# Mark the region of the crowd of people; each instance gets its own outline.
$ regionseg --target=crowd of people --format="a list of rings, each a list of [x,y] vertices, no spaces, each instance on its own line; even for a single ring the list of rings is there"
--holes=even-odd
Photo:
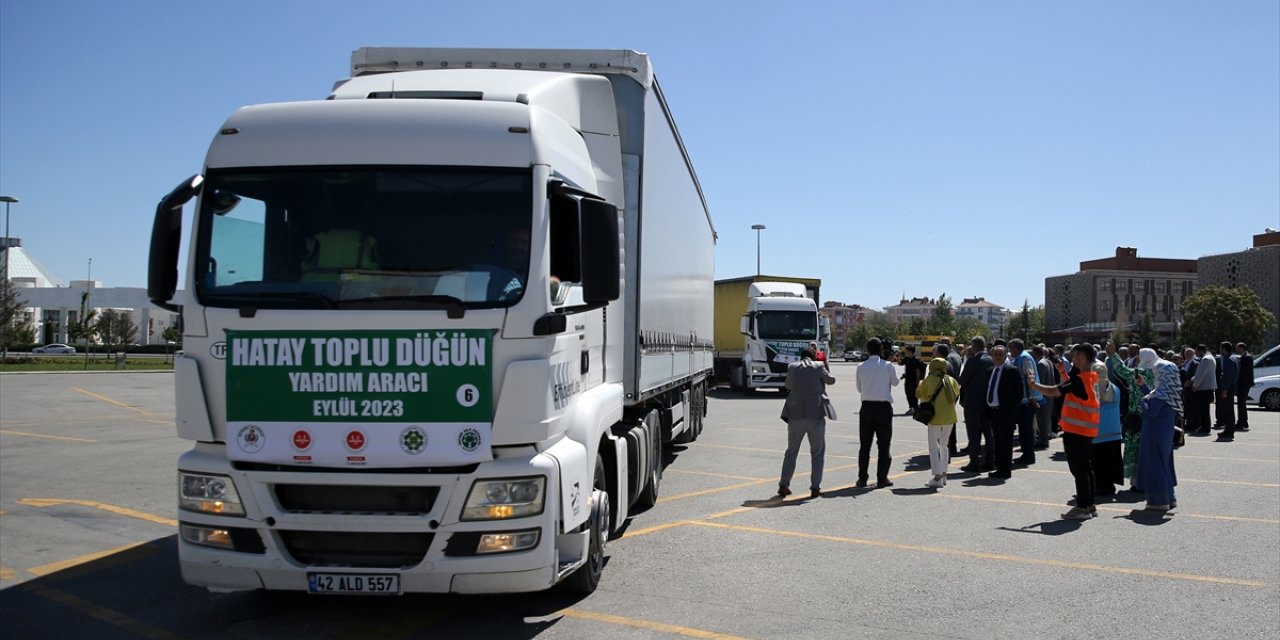
[[[1130,490],[1144,494],[1147,511],[1164,512],[1177,507],[1174,451],[1186,434],[1207,435],[1220,428],[1219,442],[1232,442],[1237,433],[1249,431],[1245,397],[1253,382],[1253,358],[1245,344],[1220,343],[1216,353],[1204,345],[1183,347],[1181,353],[1133,344],[1026,345],[1021,339],[996,340],[989,349],[983,337],[974,337],[961,354],[945,342],[936,345],[927,366],[908,346],[901,376],[892,362],[881,357],[885,346],[875,337],[866,344],[867,360],[856,369],[856,385],[860,396],[857,488],[869,486],[871,446],[876,445],[876,488],[890,487],[893,387],[905,380],[909,414],[927,426],[931,477],[925,486],[939,490],[946,485],[951,457],[967,454],[968,462],[959,470],[1002,481],[1010,479],[1015,468],[1037,464],[1036,451],[1047,449],[1051,440],[1060,438],[1075,485],[1075,500],[1062,517],[1079,521],[1097,516],[1096,497],[1115,495],[1128,481]],[[800,445],[808,438],[812,463],[810,497],[820,496],[825,447],[825,420],[835,416],[825,388],[836,381],[812,345],[789,367],[786,383],[788,394],[781,418],[788,423],[788,440],[778,494],[788,496]],[[962,417],[968,445],[958,450],[955,431]],[[1215,405],[1216,423],[1209,417]],[[1015,434],[1019,455],[1014,458]]]

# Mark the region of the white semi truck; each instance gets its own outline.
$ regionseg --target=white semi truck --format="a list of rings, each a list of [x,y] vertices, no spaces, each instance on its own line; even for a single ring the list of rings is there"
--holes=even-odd
[[[155,303],[182,312],[184,352],[175,365],[177,432],[195,445],[178,460],[179,556],[184,580],[216,590],[274,589],[332,593],[480,593],[534,591],[558,584],[590,592],[599,582],[607,540],[636,508],[657,500],[666,442],[690,442],[701,432],[712,365],[712,296],[715,234],[704,196],[646,55],[630,51],[365,48],[353,52],[350,75],[324,100],[241,107],[217,131],[200,173],[161,200],[153,228],[148,289]],[[176,294],[184,204],[195,199],[183,293]]]
[[[825,352],[828,331],[825,319],[819,315],[815,297],[820,281],[815,279],[796,279],[792,281],[757,280],[752,278],[717,281],[716,312],[721,325],[727,320],[735,321],[736,335],[729,336],[727,331],[721,330],[718,342],[722,343],[717,355],[722,371],[726,369],[731,388],[748,393],[758,389],[784,389],[788,364],[800,359],[801,350],[815,342]],[[741,291],[745,286],[745,312]]]

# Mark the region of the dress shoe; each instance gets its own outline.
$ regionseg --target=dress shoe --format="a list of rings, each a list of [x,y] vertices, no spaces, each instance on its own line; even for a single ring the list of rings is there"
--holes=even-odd
[[[996,470],[994,464],[981,464],[981,471],[987,472]]]
[[[989,478],[998,479],[1010,479],[1012,474],[1008,472],[993,471],[987,475]]]
[[[966,445],[966,447],[960,449],[956,451],[957,456],[958,455],[966,455],[968,454],[970,449]]]
[[[868,484],[868,480],[865,478],[861,478],[856,481],[855,488],[865,488]]]
[[[811,487],[809,498],[816,498],[820,497],[821,493],[820,489],[816,487]]]
[[[1238,432],[1248,432],[1250,428],[1246,425],[1237,425],[1236,430]]]
[[[780,485],[778,490],[777,495],[782,496],[787,496],[792,494],[792,491],[788,487]]]
[[[885,488],[894,486],[893,482],[887,479],[882,479],[877,481],[876,488]]]
[[[1224,434],[1220,434],[1215,440],[1215,442],[1233,442],[1234,438],[1230,436]]]
[[[960,471],[970,473],[977,473],[981,471],[981,467],[977,465],[970,465],[961,466]]]
[[[1019,466],[1026,466],[1031,465],[1035,463],[1035,457],[1032,455],[1024,455],[1020,456],[1013,461],[1013,464]]]

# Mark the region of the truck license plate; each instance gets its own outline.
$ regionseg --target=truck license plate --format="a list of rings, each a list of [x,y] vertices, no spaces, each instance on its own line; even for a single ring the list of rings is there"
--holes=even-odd
[[[400,591],[400,576],[395,574],[357,574],[335,573],[309,573],[309,593],[347,594],[398,595]]]

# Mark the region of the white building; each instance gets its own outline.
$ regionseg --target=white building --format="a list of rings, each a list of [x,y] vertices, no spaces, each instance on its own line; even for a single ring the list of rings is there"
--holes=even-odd
[[[178,323],[178,314],[153,305],[148,298],[145,288],[125,287],[103,288],[99,282],[82,280],[67,282],[56,276],[22,248],[20,238],[2,238],[0,242],[0,265],[7,264],[12,281],[25,305],[27,322],[35,326],[37,344],[68,343],[67,326],[78,322],[83,293],[90,292],[86,307],[100,312],[109,309],[130,313],[132,321],[139,327],[138,335],[131,342],[142,344],[164,344],[163,330]]]
[[[1008,321],[1010,314],[1007,309],[997,304],[987,301],[982,296],[973,298],[965,298],[955,309],[955,319],[975,319],[987,326],[998,337]]]

